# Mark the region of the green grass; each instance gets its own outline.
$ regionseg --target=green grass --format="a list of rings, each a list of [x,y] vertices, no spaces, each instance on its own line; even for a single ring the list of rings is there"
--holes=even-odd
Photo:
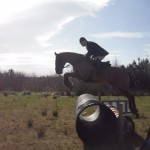
[[[72,98],[65,96],[58,96],[54,99],[53,95],[45,97],[42,93],[33,93],[30,95],[25,95],[18,93],[19,94],[5,96],[2,94],[0,94],[0,149],[5,150],[65,150],[82,150],[83,148],[82,143],[78,137],[76,133],[75,126],[75,115],[76,101],[77,97]],[[138,134],[145,138],[147,130],[150,124],[150,97],[136,97],[136,101],[139,111],[142,116],[141,119],[137,119],[133,118],[136,126],[136,130]],[[104,99],[111,100],[118,99],[125,99],[122,97],[114,97],[107,96],[101,98]],[[43,110],[47,112],[43,116]],[[57,113],[57,115],[54,115],[54,112]],[[30,122],[33,125],[29,125]]]

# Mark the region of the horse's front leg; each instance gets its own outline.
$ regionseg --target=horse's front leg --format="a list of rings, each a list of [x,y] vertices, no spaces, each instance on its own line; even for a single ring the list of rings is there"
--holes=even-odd
[[[69,77],[77,77],[75,73],[65,73],[64,76],[64,83],[68,88],[72,89],[73,88],[73,84],[70,80]]]

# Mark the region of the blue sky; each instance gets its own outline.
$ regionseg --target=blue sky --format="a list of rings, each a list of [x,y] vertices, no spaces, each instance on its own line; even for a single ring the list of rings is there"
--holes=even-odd
[[[150,0],[76,0],[24,0],[7,0],[3,1],[0,1],[0,64],[0,71],[6,71],[11,68],[16,71],[20,71],[29,74],[35,73],[37,75],[48,75],[55,74],[55,59],[54,52],[58,52],[70,51],[84,54],[88,51],[79,44],[79,39],[82,35],[88,40],[93,41],[97,43],[109,52],[109,55],[103,60],[110,60],[112,64],[117,60],[118,64],[122,64],[126,65],[137,59],[138,57],[150,59],[150,8],[149,10]]]

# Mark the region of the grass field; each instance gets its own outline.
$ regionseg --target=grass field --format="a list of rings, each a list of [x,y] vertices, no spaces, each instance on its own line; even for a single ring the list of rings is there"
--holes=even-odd
[[[20,93],[15,94],[10,94],[6,96],[0,93],[0,150],[83,150],[82,143],[76,134],[75,125],[75,113],[76,101],[77,97],[72,97],[52,95],[47,95],[43,93],[33,93],[29,95],[24,95]],[[150,125],[150,97],[146,96],[144,97],[136,97],[136,102],[142,119],[137,119],[133,118],[136,127],[136,131],[139,135],[145,139],[147,132],[148,128]],[[106,96],[101,98],[106,100],[117,99],[124,99],[121,97],[114,97]],[[138,147],[135,148],[138,149]]]

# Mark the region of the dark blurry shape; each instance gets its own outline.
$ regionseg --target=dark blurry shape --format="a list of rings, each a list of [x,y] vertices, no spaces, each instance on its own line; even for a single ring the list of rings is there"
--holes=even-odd
[[[146,140],[141,147],[140,150],[150,150],[150,127],[149,127],[147,135]]]
[[[96,99],[93,95],[88,94],[84,94],[80,96],[79,96],[77,100],[76,111],[76,130],[78,135],[83,142],[85,150],[97,150],[101,148],[106,150],[107,149],[112,150],[110,149],[118,150],[122,149],[123,150],[134,150],[132,144],[128,141],[131,141],[132,137],[134,137],[134,128],[135,130],[134,124],[131,118],[127,116],[123,116],[119,114],[118,110],[110,105],[106,105],[104,104],[100,101]]]

